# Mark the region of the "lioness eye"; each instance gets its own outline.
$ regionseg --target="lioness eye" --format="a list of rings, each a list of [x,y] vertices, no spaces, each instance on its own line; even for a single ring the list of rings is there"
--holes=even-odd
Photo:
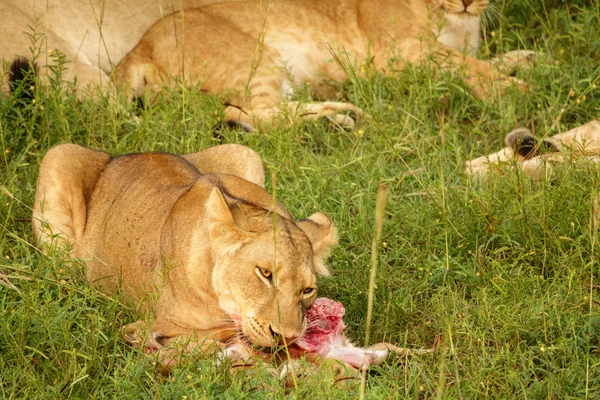
[[[259,268],[261,275],[268,279],[271,279],[272,275],[272,271],[266,268],[260,268],[259,266]]]
[[[303,290],[303,294],[307,296],[312,295],[315,291],[317,289],[313,288],[309,288],[311,287],[307,288]]]

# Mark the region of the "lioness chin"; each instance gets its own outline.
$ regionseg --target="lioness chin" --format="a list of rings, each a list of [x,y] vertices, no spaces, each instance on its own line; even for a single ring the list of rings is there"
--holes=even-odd
[[[288,0],[261,1],[251,0],[234,3],[220,3],[172,14],[150,28],[138,44],[117,67],[115,76],[117,87],[127,88],[129,100],[165,85],[172,85],[179,79],[213,93],[225,93],[230,106],[226,108],[226,118],[251,130],[260,122],[268,122],[284,111],[309,119],[329,117],[344,127],[354,127],[354,120],[349,114],[360,116],[363,112],[353,104],[342,102],[328,102],[304,104],[288,100],[295,87],[306,83],[321,98],[331,97],[350,71],[360,75],[365,62],[373,64],[376,69],[392,72],[405,66],[407,62],[420,63],[432,58],[442,69],[458,69],[464,66],[465,80],[479,98],[486,98],[515,82],[523,90],[526,85],[493,69],[490,62],[482,61],[464,54],[461,50],[475,50],[479,45],[480,15],[488,4],[487,0],[340,0],[336,1]],[[521,53],[512,54],[512,64],[517,63]]]
[[[126,300],[151,312],[154,318],[144,339],[161,347],[160,358],[167,368],[177,361],[172,352],[181,344],[188,351],[204,352],[212,348],[222,348],[231,342],[270,347],[293,343],[306,329],[306,311],[317,297],[317,274],[328,275],[324,260],[337,240],[336,230],[328,216],[319,212],[296,223],[286,209],[264,190],[264,173],[261,160],[252,150],[238,145],[218,146],[195,154],[142,153],[113,157],[106,153],[70,144],[53,147],[41,162],[34,207],[33,225],[36,238],[43,246],[57,237],[69,245],[73,256],[85,260],[87,281],[110,293],[121,292]],[[143,322],[129,324],[124,330],[127,338],[137,338],[145,328]]]

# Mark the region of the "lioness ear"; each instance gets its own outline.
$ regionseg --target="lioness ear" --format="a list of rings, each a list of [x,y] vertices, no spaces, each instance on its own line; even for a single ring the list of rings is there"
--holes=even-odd
[[[232,255],[236,252],[246,243],[250,240],[250,235],[238,226],[234,219],[231,209],[224,196],[219,188],[214,188],[209,196],[205,206],[205,216],[207,220],[209,228],[209,236],[214,250],[228,255]]]
[[[297,225],[301,228],[308,237],[312,245],[313,250],[314,264],[315,272],[322,275],[329,276],[330,272],[328,268],[324,263],[324,259],[329,255],[331,248],[338,242],[337,231],[332,221],[325,213],[317,212],[306,219],[299,221]]]

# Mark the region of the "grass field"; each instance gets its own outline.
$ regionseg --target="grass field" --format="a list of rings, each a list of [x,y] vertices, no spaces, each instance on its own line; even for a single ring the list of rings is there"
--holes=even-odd
[[[193,152],[222,142],[247,144],[263,156],[269,177],[276,173],[276,195],[298,220],[319,209],[332,217],[340,231],[340,243],[329,260],[334,276],[320,281],[320,294],[344,302],[349,335],[360,343],[364,340],[376,190],[379,182],[386,183],[389,192],[379,256],[371,334],[372,341],[390,341],[406,347],[430,347],[438,336],[442,340],[435,355],[410,358],[393,357],[369,374],[366,398],[600,398],[600,270],[599,266],[600,174],[598,167],[581,164],[557,167],[552,177],[535,184],[507,166],[503,172],[478,183],[463,176],[463,161],[500,148],[505,134],[519,125],[534,129],[538,136],[556,134],[600,116],[600,3],[592,0],[497,0],[487,18],[481,58],[516,49],[530,49],[542,53],[535,67],[517,74],[533,86],[527,95],[514,91],[487,102],[476,100],[465,88],[460,76],[434,73],[426,68],[412,68],[387,77],[374,73],[345,85],[345,97],[373,115],[354,132],[339,131],[326,123],[289,125],[283,121],[265,129],[262,135],[225,130],[215,132],[224,111],[217,98],[184,91],[140,112],[139,123],[110,106],[106,99],[78,101],[70,90],[60,90],[55,86],[39,87],[35,103],[19,105],[12,99],[0,99],[0,398],[201,398],[218,396],[225,398],[357,398],[359,385],[334,385],[324,376],[308,376],[288,393],[277,380],[260,371],[244,378],[215,367],[213,359],[182,364],[167,378],[155,374],[151,360],[120,341],[119,327],[137,319],[130,309],[85,284],[82,265],[68,261],[59,249],[43,255],[36,247],[29,222],[39,164],[46,151],[55,144],[71,142],[118,154],[143,151]]]

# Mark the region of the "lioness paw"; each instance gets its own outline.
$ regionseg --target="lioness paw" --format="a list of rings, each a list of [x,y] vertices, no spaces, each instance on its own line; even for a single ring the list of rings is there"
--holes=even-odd
[[[491,60],[492,65],[500,71],[506,74],[513,74],[518,69],[532,67],[537,59],[540,58],[541,54],[530,50],[514,50],[497,56]]]

